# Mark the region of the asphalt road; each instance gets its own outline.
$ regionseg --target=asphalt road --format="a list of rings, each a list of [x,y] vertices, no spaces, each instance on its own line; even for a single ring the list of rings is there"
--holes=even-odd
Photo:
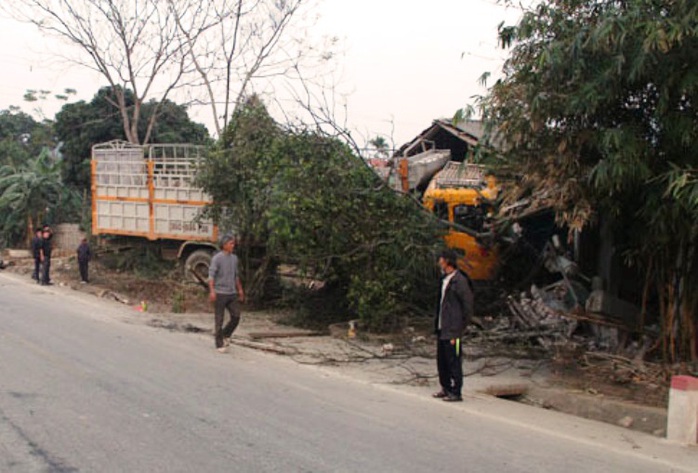
[[[559,433],[542,425],[547,412],[530,408],[530,414],[512,414],[501,404],[472,399],[456,405],[436,401],[413,392],[361,383],[327,371],[298,365],[287,359],[234,346],[226,356],[216,353],[209,337],[170,332],[130,323],[119,314],[126,310],[93,298],[76,295],[66,288],[42,288],[0,273],[0,472],[345,472],[619,472],[698,471],[698,454],[667,448],[667,457],[677,452],[685,456],[676,465],[663,456],[663,445],[648,448],[577,439],[562,422]],[[696,470],[685,467],[696,457]]]

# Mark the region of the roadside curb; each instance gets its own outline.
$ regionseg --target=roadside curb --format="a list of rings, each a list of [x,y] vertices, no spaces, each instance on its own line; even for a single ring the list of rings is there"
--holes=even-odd
[[[594,395],[555,388],[549,388],[531,387],[524,397],[524,402],[541,408],[554,410],[575,416],[619,426],[664,438],[666,433],[667,410],[662,408],[641,405]]]

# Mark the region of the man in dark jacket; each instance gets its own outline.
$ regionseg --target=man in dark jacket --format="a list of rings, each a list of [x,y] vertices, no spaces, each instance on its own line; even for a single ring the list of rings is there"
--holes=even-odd
[[[52,233],[49,227],[45,225],[42,235],[42,244],[40,248],[40,257],[42,266],[41,283],[43,285],[52,285],[50,277],[50,272],[52,248]]]
[[[457,256],[451,249],[441,253],[438,262],[443,274],[435,320],[435,332],[437,336],[437,365],[441,390],[432,396],[449,402],[462,401],[461,391],[463,382],[461,338],[473,314],[473,295],[468,278],[457,269]]]
[[[41,228],[35,231],[35,235],[32,239],[31,243],[31,247],[32,255],[34,259],[34,270],[32,274],[32,278],[38,282],[40,282],[41,277],[40,273],[41,269],[41,251],[42,241],[42,232]]]
[[[88,270],[89,262],[92,256],[90,247],[88,242],[86,238],[83,238],[77,250],[77,256],[81,281],[81,283],[85,284],[89,282],[88,275]]]

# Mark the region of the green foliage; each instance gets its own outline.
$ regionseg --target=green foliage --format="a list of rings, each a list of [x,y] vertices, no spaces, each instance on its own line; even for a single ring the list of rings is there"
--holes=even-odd
[[[66,183],[80,189],[89,189],[90,183],[90,170],[89,163],[91,152],[91,147],[95,144],[117,139],[125,139],[122,123],[117,109],[109,102],[113,99],[108,88],[101,88],[90,102],[80,101],[64,105],[56,115],[55,126],[57,136],[63,144],[62,151],[64,159],[63,178]]]
[[[139,245],[127,251],[118,252],[104,255],[100,259],[101,263],[106,267],[113,270],[127,272],[141,278],[149,280],[161,279],[175,269],[176,262],[163,259],[161,253],[161,246],[156,243]]]
[[[243,266],[251,270],[250,257],[256,257],[256,271],[245,274],[245,284],[254,286],[250,297],[265,298],[262,281],[269,277],[280,262],[294,265],[301,273],[326,282],[326,293],[333,296],[334,317],[358,316],[374,330],[393,329],[408,312],[430,311],[433,299],[429,286],[434,280],[434,254],[439,238],[431,217],[416,203],[387,189],[374,173],[347,146],[335,139],[307,130],[284,130],[273,121],[260,101],[253,96],[243,107],[239,107],[223,139],[226,147],[213,152],[200,174],[202,185],[220,206],[213,213],[222,217],[222,208],[227,208],[230,222],[241,237]]]
[[[277,253],[293,260],[302,271],[318,276],[344,290],[350,308],[374,330],[394,329],[403,315],[418,309],[431,310],[432,292],[424,290],[436,279],[433,275],[435,246],[440,243],[434,223],[418,204],[386,188],[373,172],[341,142],[309,132],[296,132],[285,135],[279,149],[286,164],[279,167],[268,218],[271,245]]]
[[[51,98],[62,101],[68,101],[70,97],[75,95],[77,93],[75,89],[66,88],[62,93],[54,94],[49,90],[41,90],[27,89],[22,99],[29,104],[33,105],[32,111],[36,116],[45,117],[41,104],[46,102]]]
[[[220,209],[226,209],[230,212],[223,220],[223,226],[234,230],[242,244],[237,249],[246,286],[246,296],[251,300],[262,302],[269,277],[274,273],[277,262],[274,257],[267,249],[268,229],[263,218],[270,204],[268,191],[277,161],[275,157],[275,143],[280,132],[264,106],[255,96],[247,101],[245,106],[237,109],[230,124],[224,133],[218,145],[211,151],[205,164],[198,172],[199,184],[213,197],[218,205],[211,209],[215,220],[221,220]]]
[[[182,313],[186,312],[186,298],[185,293],[181,290],[175,291],[172,301],[172,305],[171,309],[173,313]]]
[[[38,155],[19,165],[5,165],[0,168],[0,239],[4,244],[15,245],[31,236],[34,227],[45,222],[53,222],[64,221],[75,214],[80,206],[81,198],[62,184],[60,173],[60,161],[54,158],[47,149]]]
[[[31,155],[26,146],[19,142],[10,138],[7,138],[0,141],[0,165],[8,165],[14,167],[18,166],[30,159]]]
[[[698,86],[698,5],[690,0],[639,0],[631,2],[579,0],[546,0],[526,11],[518,26],[499,27],[502,47],[514,46],[504,68],[504,78],[497,82],[482,103],[484,117],[507,139],[506,164],[523,175],[522,187],[544,192],[554,204],[562,221],[580,229],[600,214],[618,221],[626,256],[643,268],[657,289],[663,326],[664,355],[669,359],[697,357],[695,344],[698,297],[698,254],[696,250],[698,217],[696,171],[698,164],[698,117],[696,107]]]
[[[63,144],[61,150],[64,156],[63,178],[66,183],[79,189],[90,189],[90,169],[89,164],[92,145],[117,139],[125,140],[123,119],[116,105],[116,95],[111,87],[103,87],[98,91],[90,102],[80,101],[64,105],[57,114],[55,126],[57,137]],[[190,120],[185,107],[169,101],[162,103],[156,113],[157,102],[151,101],[142,105],[139,135],[145,136],[145,128],[153,113],[159,114],[151,136],[151,143],[181,143],[204,144],[208,139],[208,133],[205,127]],[[127,89],[125,99],[129,107],[133,106],[134,100],[133,93]]]
[[[44,147],[55,149],[56,143],[53,134],[52,123],[48,121],[38,122],[29,115],[11,106],[10,109],[0,111],[0,164],[19,165],[31,157],[38,155]]]

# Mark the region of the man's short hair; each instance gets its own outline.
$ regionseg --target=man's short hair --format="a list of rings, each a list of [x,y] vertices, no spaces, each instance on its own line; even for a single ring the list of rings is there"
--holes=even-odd
[[[227,243],[230,241],[235,241],[235,239],[234,235],[230,234],[226,234],[222,236],[220,240],[220,246],[221,248]]]
[[[440,252],[439,258],[443,258],[448,265],[453,268],[458,268],[457,264],[458,256],[456,252],[450,249],[447,249]]]

